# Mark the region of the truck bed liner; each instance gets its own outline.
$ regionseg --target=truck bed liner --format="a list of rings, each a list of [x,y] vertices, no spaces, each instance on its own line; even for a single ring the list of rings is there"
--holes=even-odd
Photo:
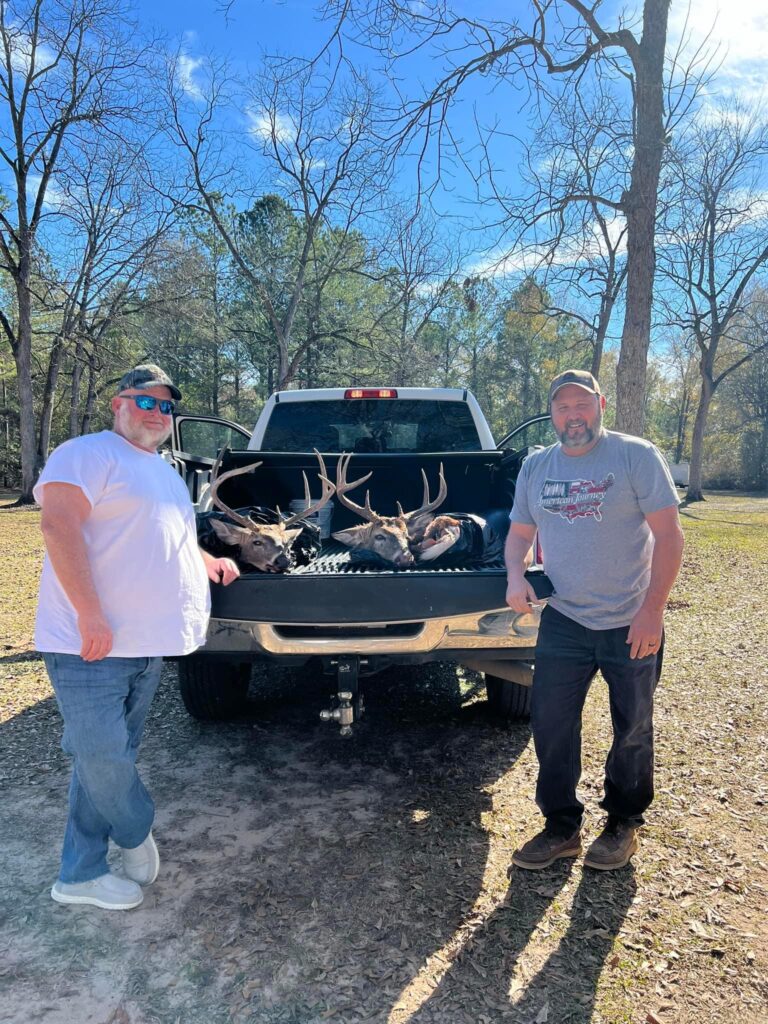
[[[479,559],[455,565],[443,565],[426,562],[407,568],[397,569],[351,561],[349,548],[334,540],[324,540],[322,551],[310,565],[294,567],[287,575],[302,575],[306,576],[329,575],[368,574],[391,576],[410,575],[425,573],[431,576],[436,573],[447,573],[482,572],[487,570],[496,571],[504,568],[502,557],[490,563]]]

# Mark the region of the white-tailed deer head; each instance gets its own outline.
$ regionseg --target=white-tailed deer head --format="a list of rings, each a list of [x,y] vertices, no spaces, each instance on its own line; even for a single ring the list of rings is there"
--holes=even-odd
[[[302,528],[291,528],[326,505],[335,491],[333,483],[328,479],[325,464],[319,452],[314,450],[320,466],[318,476],[322,485],[322,494],[318,501],[311,505],[309,485],[306,474],[302,472],[307,508],[275,524],[259,524],[229,508],[218,496],[218,489],[224,481],[233,477],[255,471],[263,462],[232,470],[218,475],[223,452],[218,457],[212,471],[210,493],[213,504],[228,515],[233,523],[212,519],[211,526],[217,535],[225,544],[238,548],[241,561],[261,571],[268,572],[285,572],[292,564],[291,545],[301,532]],[[280,517],[280,509],[276,505],[276,514]]]
[[[364,519],[367,523],[333,533],[334,538],[349,547],[373,551],[381,558],[399,567],[414,565],[414,557],[410,549],[410,524],[420,523],[421,538],[433,516],[430,514],[447,498],[447,489],[441,463],[439,472],[440,486],[436,499],[430,502],[428,481],[423,469],[424,497],[422,506],[406,514],[398,502],[398,516],[382,516],[371,509],[369,492],[366,492],[365,505],[361,506],[347,498],[347,493],[370,479],[371,472],[353,482],[348,482],[346,477],[352,454],[348,453],[341,456],[337,467],[336,494],[340,503]]]

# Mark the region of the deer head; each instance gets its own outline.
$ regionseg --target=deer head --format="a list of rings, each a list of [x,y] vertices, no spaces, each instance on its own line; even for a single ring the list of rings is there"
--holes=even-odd
[[[430,503],[428,481],[423,469],[424,497],[422,506],[406,514],[398,502],[398,516],[382,516],[371,509],[369,492],[366,492],[365,505],[361,507],[346,496],[348,492],[366,482],[372,476],[371,472],[355,481],[348,483],[346,476],[352,455],[348,453],[341,456],[337,468],[336,494],[340,503],[364,519],[367,523],[333,533],[334,538],[349,547],[371,550],[383,559],[399,567],[414,565],[414,557],[410,549],[410,524],[423,523],[422,535],[432,517],[430,513],[445,500],[447,493],[442,464],[440,468],[440,488],[436,499]]]
[[[212,503],[228,515],[235,525],[219,520],[211,519],[211,526],[219,538],[226,544],[238,548],[240,560],[263,572],[283,572],[290,568],[292,561],[291,546],[301,532],[301,527],[295,529],[291,528],[326,505],[335,491],[333,483],[328,479],[325,464],[319,452],[314,450],[320,466],[318,477],[323,485],[320,499],[312,505],[306,473],[302,473],[304,481],[306,509],[274,524],[259,524],[229,508],[218,496],[219,487],[227,479],[255,471],[262,463],[257,463],[218,475],[223,453],[219,454],[212,470],[210,492]],[[276,505],[277,516],[281,516],[280,509]]]

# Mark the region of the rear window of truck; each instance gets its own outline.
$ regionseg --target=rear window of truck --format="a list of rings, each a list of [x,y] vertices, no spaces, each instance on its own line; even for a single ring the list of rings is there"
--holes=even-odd
[[[316,448],[322,452],[461,452],[482,450],[478,434],[469,407],[463,402],[397,399],[341,399],[327,401],[287,402],[275,406],[268,422],[261,448],[266,451],[303,452]]]

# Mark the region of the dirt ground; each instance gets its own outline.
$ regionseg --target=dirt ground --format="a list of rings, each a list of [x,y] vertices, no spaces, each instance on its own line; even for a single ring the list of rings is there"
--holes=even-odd
[[[599,874],[563,862],[541,873],[508,872],[511,851],[540,824],[533,801],[535,762],[527,724],[499,727],[486,715],[482,677],[443,666],[384,674],[367,682],[367,716],[350,741],[317,720],[331,687],[316,673],[257,672],[249,720],[229,725],[198,724],[187,716],[176,691],[174,666],[167,665],[142,748],[141,770],[159,806],[155,830],[163,861],[161,874],[138,910],[122,913],[56,905],[50,898],[65,815],[68,763],[58,747],[60,722],[42,664],[31,650],[31,620],[41,551],[35,511],[0,510],[3,613],[0,640],[0,1022],[57,1024],[358,1024],[623,1024],[764,1024],[768,1018],[768,773],[768,626],[764,585],[768,568],[768,498],[715,495],[685,511],[686,563],[669,611],[667,658],[657,704],[657,798],[636,859],[622,872]],[[599,830],[601,770],[610,735],[604,686],[595,683],[585,715],[583,795],[588,807],[587,838]]]

